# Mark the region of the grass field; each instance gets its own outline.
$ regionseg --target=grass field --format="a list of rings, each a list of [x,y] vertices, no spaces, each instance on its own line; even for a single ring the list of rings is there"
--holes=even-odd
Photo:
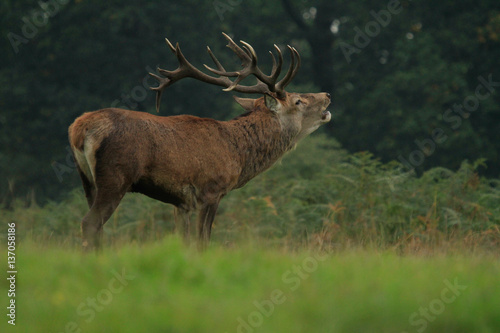
[[[79,221],[88,209],[81,189],[76,189],[61,201],[38,205],[35,200],[20,200],[0,210],[1,222],[16,223],[16,327],[7,324],[9,280],[2,278],[0,294],[5,313],[0,332],[240,332],[441,332],[500,332],[500,180],[480,178],[475,170],[482,162],[465,162],[458,171],[435,168],[418,177],[400,168],[396,163],[382,164],[367,153],[349,155],[323,136],[315,136],[308,139],[277,166],[223,199],[216,218],[211,245],[205,253],[183,244],[174,234],[172,207],[139,195],[127,195],[105,227],[105,245],[102,253],[84,255],[80,250]],[[7,259],[6,225],[0,237],[0,257]]]
[[[18,252],[17,310],[16,327],[8,327],[4,317],[2,332],[293,332],[500,332],[500,264],[497,257],[482,253],[463,255],[401,256],[389,251],[351,249],[329,254],[305,250],[292,250],[280,247],[259,247],[254,244],[242,244],[237,247],[212,246],[203,253],[185,245],[175,237],[170,236],[161,241],[108,248],[98,255],[83,255],[78,249],[44,246],[28,241],[21,245]],[[2,289],[9,287],[3,278]]]

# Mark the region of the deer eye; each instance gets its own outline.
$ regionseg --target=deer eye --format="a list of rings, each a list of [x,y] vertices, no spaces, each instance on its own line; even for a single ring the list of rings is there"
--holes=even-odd
[[[299,105],[303,102],[301,100],[297,100],[295,103],[295,105]]]

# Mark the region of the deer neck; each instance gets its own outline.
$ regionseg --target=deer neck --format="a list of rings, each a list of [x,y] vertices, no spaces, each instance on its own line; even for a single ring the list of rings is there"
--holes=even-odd
[[[270,167],[284,155],[288,151],[293,148],[296,135],[298,134],[298,130],[282,124],[277,117],[267,112],[257,111],[253,111],[228,122],[233,128],[234,137],[232,142],[235,147],[241,163],[241,172],[237,187],[240,187],[253,178]]]

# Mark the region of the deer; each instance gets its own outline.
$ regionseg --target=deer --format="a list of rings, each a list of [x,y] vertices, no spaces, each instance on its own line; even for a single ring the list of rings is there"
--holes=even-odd
[[[270,51],[272,62],[271,74],[267,75],[259,69],[257,54],[249,43],[242,41],[240,47],[229,35],[223,33],[229,47],[243,63],[239,71],[226,71],[207,45],[207,51],[217,68],[203,65],[211,74],[196,68],[186,59],[177,42],[175,47],[166,39],[167,47],[177,56],[178,68],[171,71],[159,68],[156,73],[148,73],[158,82],[158,86],[149,88],[156,92],[156,111],[159,112],[162,92],[169,86],[185,78],[190,78],[222,87],[224,91],[261,95],[257,98],[234,97],[246,112],[233,119],[224,121],[187,115],[161,116],[149,113],[115,108],[107,108],[82,114],[68,127],[69,142],[90,210],[81,221],[82,246],[84,250],[99,249],[102,241],[103,227],[127,192],[136,192],[174,206],[175,230],[186,239],[190,238],[190,223],[192,215],[197,213],[197,242],[203,248],[209,242],[214,219],[221,199],[231,191],[240,188],[252,179],[269,168],[300,141],[331,119],[331,114],[327,109],[331,101],[330,93],[290,93],[285,91],[286,86],[294,79],[301,65],[300,55],[294,47],[287,45],[290,55],[288,71],[279,79],[284,60],[281,50],[275,43],[274,48],[276,56]],[[250,75],[258,81],[253,86],[240,83]]]

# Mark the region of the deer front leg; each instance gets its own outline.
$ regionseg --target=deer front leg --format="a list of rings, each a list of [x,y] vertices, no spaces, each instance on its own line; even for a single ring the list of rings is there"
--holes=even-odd
[[[176,228],[176,232],[182,236],[185,242],[189,242],[190,228],[190,223],[191,211],[179,207],[175,207],[174,214]]]
[[[215,202],[217,203],[203,204],[198,217],[198,231],[199,246],[202,250],[208,245],[210,238],[212,225],[214,220],[215,216],[219,203],[220,202]]]

